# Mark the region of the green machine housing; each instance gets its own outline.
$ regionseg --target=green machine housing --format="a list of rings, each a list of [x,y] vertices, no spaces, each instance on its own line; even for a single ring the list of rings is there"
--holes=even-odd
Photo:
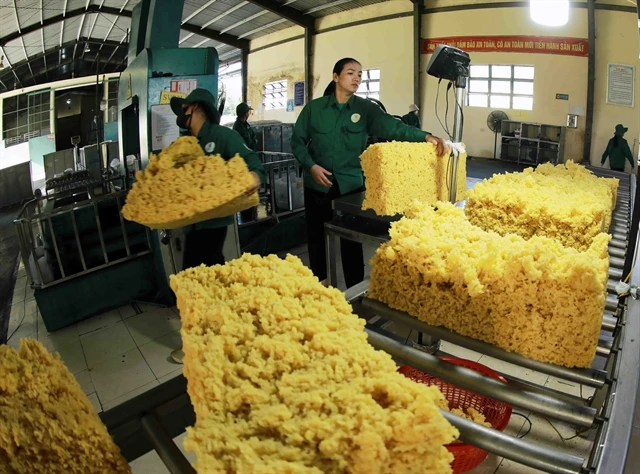
[[[168,277],[173,271],[164,253],[159,233],[123,219],[120,210],[135,175],[135,169],[145,169],[152,149],[151,112],[153,107],[159,105],[162,92],[171,90],[172,81],[189,80],[197,82],[197,87],[206,88],[217,98],[218,80],[218,55],[214,48],[178,48],[183,0],[143,0],[133,9],[127,69],[122,73],[119,83],[118,98],[119,119],[118,127],[121,167],[125,172],[125,190],[96,197],[80,197],[51,200],[39,220],[42,231],[42,244],[39,251],[32,252],[34,259],[45,258],[52,272],[35,286],[35,296],[47,330],[56,330],[108,310],[135,301],[143,301],[165,305],[174,304],[175,298],[168,284]],[[25,230],[33,223],[25,223]]]

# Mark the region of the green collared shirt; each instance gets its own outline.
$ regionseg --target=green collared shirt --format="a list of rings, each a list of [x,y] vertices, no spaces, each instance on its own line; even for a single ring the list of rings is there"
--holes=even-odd
[[[220,155],[224,160],[229,160],[237,154],[243,158],[247,164],[249,170],[254,172],[259,176],[262,183],[264,184],[266,180],[264,169],[261,161],[258,155],[246,145],[238,133],[228,128],[206,121],[200,130],[197,137],[200,145],[207,156],[216,155]],[[213,219],[190,226],[185,229],[185,234],[194,229],[219,228],[233,224],[233,216]]]
[[[292,139],[292,150],[294,155],[305,169],[304,183],[305,187],[327,193],[329,188],[316,184],[310,173],[311,167],[317,164],[331,172],[330,180],[338,185],[341,193],[348,193],[363,186],[364,180],[360,160],[360,156],[366,147],[369,135],[390,140],[413,142],[424,142],[428,133],[407,125],[383,111],[380,107],[371,101],[354,96],[344,105],[337,103],[335,94],[313,100],[305,106],[294,127]]]
[[[256,135],[252,128],[248,122],[237,119],[234,124],[233,128],[242,138],[247,146],[253,150],[255,150],[257,143]]]

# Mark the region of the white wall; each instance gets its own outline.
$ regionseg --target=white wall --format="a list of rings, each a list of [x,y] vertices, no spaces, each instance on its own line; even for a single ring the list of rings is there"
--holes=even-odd
[[[5,148],[4,140],[0,140],[0,169],[2,169],[26,162],[30,161],[29,148],[29,143],[27,142],[22,143]]]

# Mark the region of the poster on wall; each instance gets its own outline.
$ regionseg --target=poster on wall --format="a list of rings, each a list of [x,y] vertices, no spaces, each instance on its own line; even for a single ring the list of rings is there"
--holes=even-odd
[[[588,57],[588,39],[583,38],[565,37],[531,36],[479,36],[432,38],[422,40],[422,54],[432,54],[440,43],[459,48],[467,52],[506,52],[529,53],[562,55]]]
[[[168,146],[179,137],[179,128],[176,123],[176,117],[172,110],[170,105],[164,104],[162,105],[156,105],[151,107],[151,146],[152,150],[159,150]]]
[[[607,104],[624,106],[629,107],[634,107],[634,92],[635,68],[633,65],[613,64],[608,64],[607,87]]]
[[[186,98],[187,94],[176,92],[162,91],[161,93],[160,100],[160,104],[170,104],[171,99],[175,97],[182,98]]]
[[[286,111],[289,112],[293,112],[294,110],[294,101],[293,99],[289,99],[287,102]]]
[[[171,80],[171,92],[176,92],[186,94],[188,95],[191,91],[197,88],[198,83],[197,79],[184,79],[180,80]]]
[[[294,105],[297,107],[304,106],[305,96],[305,81],[299,81],[294,83]]]

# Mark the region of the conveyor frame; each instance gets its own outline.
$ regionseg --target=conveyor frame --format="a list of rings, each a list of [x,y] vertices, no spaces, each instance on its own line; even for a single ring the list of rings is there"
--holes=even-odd
[[[526,362],[531,368],[599,388],[594,399],[602,399],[602,403],[572,411],[571,405],[577,406],[580,399],[520,380],[511,378],[510,390],[499,389],[517,403],[524,398],[524,403],[535,411],[540,412],[538,405],[550,397],[556,400],[553,406],[560,409],[560,414],[542,410],[549,417],[571,421],[580,426],[590,425],[597,433],[591,454],[588,460],[504,434],[446,412],[444,416],[459,429],[463,441],[504,457],[549,473],[567,474],[572,473],[623,474],[627,454],[637,390],[640,359],[640,302],[633,300],[620,304],[610,295],[607,306],[613,313],[604,318],[603,331],[612,331],[611,346],[605,357],[599,357],[591,370],[571,370],[545,364]],[[182,433],[185,427],[194,423],[195,416],[186,391],[186,380],[181,375],[100,415],[127,460],[130,461],[155,448],[172,473],[194,473],[193,468],[185,462],[184,455],[170,443],[170,439]],[[464,370],[447,370],[447,364],[421,351],[403,345],[384,335],[384,331],[379,329],[381,318],[376,316],[377,323],[368,325],[367,330],[372,344],[386,350],[400,359],[405,358],[417,369],[440,366],[442,379],[451,380],[450,373],[461,386],[472,378],[482,386],[476,388],[483,390],[490,386],[479,377],[470,377]],[[356,310],[383,312],[365,297],[368,285],[366,281],[344,293]],[[327,226],[333,236],[350,236],[355,230],[342,228],[334,223]],[[475,346],[473,340],[458,335],[454,342],[482,352],[488,348]],[[375,245],[385,240],[381,235],[372,234],[361,238]],[[635,268],[631,280],[635,285],[640,281],[640,268]],[[435,328],[428,328],[414,318],[416,329],[427,331]],[[635,195],[635,176],[628,195]],[[625,267],[628,263],[633,254],[625,253]],[[628,248],[635,250],[636,243],[634,238]],[[408,315],[396,316],[404,322]],[[384,311],[386,317],[394,313]]]

